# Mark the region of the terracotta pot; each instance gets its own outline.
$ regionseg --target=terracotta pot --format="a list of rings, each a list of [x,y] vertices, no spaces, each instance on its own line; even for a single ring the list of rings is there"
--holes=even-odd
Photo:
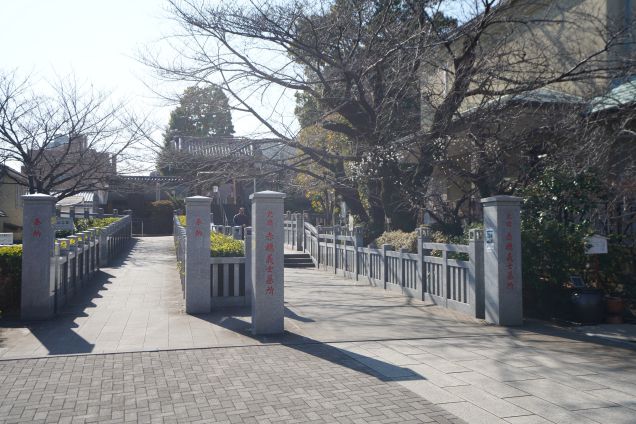
[[[614,297],[606,297],[605,300],[607,313],[611,315],[616,315],[621,316],[624,308],[624,302],[622,298]]]

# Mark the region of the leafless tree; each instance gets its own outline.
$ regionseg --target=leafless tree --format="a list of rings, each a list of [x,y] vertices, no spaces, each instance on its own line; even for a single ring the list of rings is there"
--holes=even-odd
[[[122,104],[113,104],[106,95],[98,93],[91,87],[85,87],[77,83],[73,78],[61,79],[54,83],[43,82],[31,77],[21,77],[17,71],[0,72],[0,159],[2,163],[21,166],[30,193],[54,194],[60,199],[82,191],[93,190],[106,187],[108,178],[114,176],[117,168],[116,161],[126,161],[126,151],[141,139],[141,122],[133,125]],[[23,180],[15,182],[24,184]]]
[[[251,113],[273,134],[300,152],[298,159],[281,165],[306,173],[319,166],[325,170],[315,176],[329,180],[354,214],[371,223],[377,233],[382,227],[385,217],[407,212],[414,205],[423,206],[439,195],[430,188],[441,169],[446,180],[458,179],[478,188],[463,197],[500,191],[506,176],[492,171],[489,178],[483,178],[481,171],[502,162],[520,147],[509,143],[512,132],[520,127],[516,119],[527,115],[529,108],[508,109],[508,120],[495,123],[493,117],[504,116],[493,104],[541,89],[563,90],[570,84],[578,85],[581,98],[594,92],[595,87],[634,67],[630,57],[617,60],[616,52],[625,42],[626,27],[608,27],[606,17],[556,1],[443,0],[387,2],[363,0],[272,2],[255,0],[247,4],[213,4],[200,0],[170,0],[170,11],[184,31],[170,40],[180,54],[178,60],[167,64],[149,55],[143,59],[164,78],[180,81],[216,83],[226,91],[237,111]],[[303,142],[261,108],[261,99],[287,91],[298,93],[301,125],[315,124],[346,136],[348,141],[338,152]],[[537,133],[528,132],[526,150],[531,153]],[[461,18],[459,23],[444,16],[442,11]],[[493,154],[487,150],[506,145]],[[580,42],[581,33],[590,38]],[[546,153],[538,151],[533,160]]]

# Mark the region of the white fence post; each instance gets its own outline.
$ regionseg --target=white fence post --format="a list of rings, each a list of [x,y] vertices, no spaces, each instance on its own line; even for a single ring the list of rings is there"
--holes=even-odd
[[[468,302],[473,308],[475,317],[480,318],[484,318],[484,253],[483,230],[477,229],[471,229],[469,232],[469,253],[470,257],[469,280],[473,282],[469,287]]]
[[[337,274],[338,258],[338,253],[337,249],[338,245],[338,239],[337,241],[339,231],[338,230],[338,226],[337,228],[334,224],[333,229],[333,256],[332,258],[333,262],[332,262],[334,270],[334,274]]]
[[[383,244],[382,247],[382,264],[383,284],[383,288],[386,289],[387,287],[387,283],[389,279],[388,274],[388,258],[386,254],[387,251],[393,251],[394,249],[393,245],[387,244]]]
[[[210,248],[210,214],[211,198],[200,196],[186,197],[186,251],[185,270],[186,274],[185,293],[185,304],[186,313],[210,313],[212,301],[211,297]]]
[[[354,270],[355,280],[358,281],[360,272],[360,265],[359,254],[358,249],[363,246],[363,237],[362,233],[363,227],[361,226],[356,226],[353,231],[354,249]]]
[[[251,305],[253,301],[252,296],[252,260],[253,248],[252,227],[246,227],[244,230],[245,241],[244,242],[245,264],[244,272],[245,280],[245,303]]]
[[[520,207],[522,199],[517,197],[507,196],[495,196],[482,199],[484,220],[484,265],[485,317],[486,321],[500,325],[511,326],[523,324],[521,254]]]
[[[302,252],[304,249],[303,243],[304,225],[304,219],[303,214],[297,212],[296,217],[296,232],[295,237],[296,251]]]
[[[52,220],[55,214],[55,207],[56,197],[40,194],[21,196],[24,202],[23,213],[23,243],[22,266],[21,295],[21,317],[26,320],[37,319],[47,319],[55,314],[55,278],[51,284],[51,258],[54,252],[54,230]]]

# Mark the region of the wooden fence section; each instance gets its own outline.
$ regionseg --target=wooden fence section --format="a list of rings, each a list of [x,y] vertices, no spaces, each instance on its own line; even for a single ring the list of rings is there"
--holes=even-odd
[[[68,237],[55,240],[54,251],[50,259],[50,283],[54,290],[54,313],[58,312],[59,308],[66,304],[76,291],[87,284],[101,266],[105,266],[125,248],[131,237],[131,216],[127,215],[106,227],[99,229],[93,228]]]
[[[395,251],[392,245],[384,245],[380,247],[362,246],[362,238],[358,228],[349,233],[338,227],[315,227],[308,223],[299,224],[298,215],[293,214],[285,223],[285,242],[288,248],[307,251],[317,268],[339,274],[352,279],[366,281],[371,285],[388,290],[400,292],[407,296],[429,301],[441,306],[480,318],[484,317],[483,235],[481,230],[471,230],[469,245],[444,244],[428,242],[427,229],[419,229],[418,234],[418,253],[410,253],[403,249]]]

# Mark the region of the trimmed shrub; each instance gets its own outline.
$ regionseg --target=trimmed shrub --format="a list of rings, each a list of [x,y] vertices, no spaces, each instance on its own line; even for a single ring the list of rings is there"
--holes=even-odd
[[[404,248],[408,249],[409,252],[413,253],[417,253],[417,232],[413,232],[407,233],[400,230],[395,231],[391,231],[383,233],[382,235],[375,240],[376,245],[380,247],[384,244],[390,244],[397,250]]]
[[[240,240],[235,240],[233,237],[219,233],[213,232],[210,233],[211,255],[213,257],[240,257],[244,256],[244,242]],[[182,226],[186,227],[186,215],[179,215],[178,220]]]
[[[0,247],[0,311],[5,312],[7,311],[12,312],[19,310],[21,285],[22,257],[22,245],[14,245]]]
[[[75,220],[76,231],[79,232],[88,230],[90,228],[102,228],[107,226],[119,220],[121,218],[111,217],[105,218],[97,218],[83,219],[85,218]]]
[[[240,257],[244,256],[244,242],[240,240],[236,240],[229,236],[219,233],[211,232],[210,236],[211,246],[211,257]]]

